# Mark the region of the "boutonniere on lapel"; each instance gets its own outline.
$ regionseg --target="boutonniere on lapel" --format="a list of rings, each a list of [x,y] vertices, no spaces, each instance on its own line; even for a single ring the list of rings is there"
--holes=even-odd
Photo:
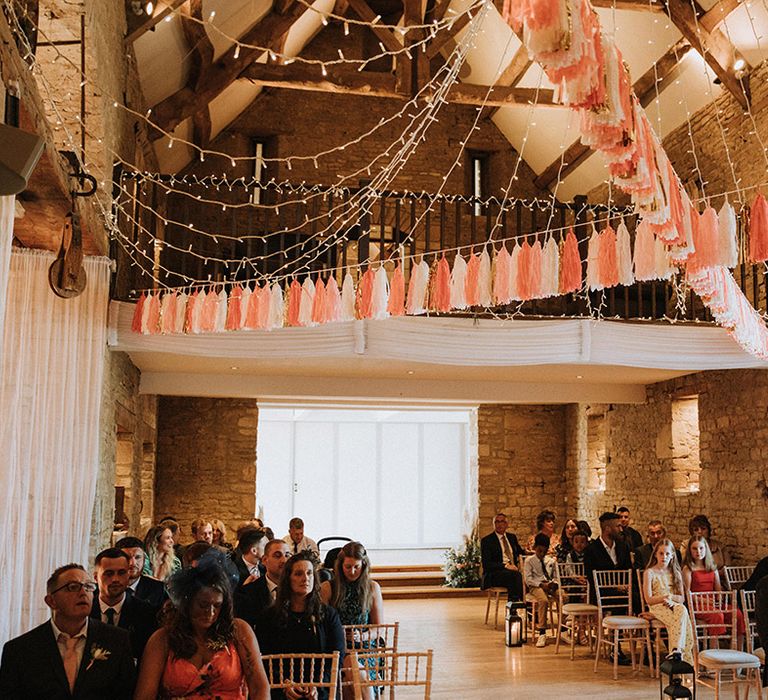
[[[86,668],[87,672],[97,661],[105,661],[110,657],[111,653],[110,651],[98,646],[92,646],[90,651],[90,655],[89,662]]]

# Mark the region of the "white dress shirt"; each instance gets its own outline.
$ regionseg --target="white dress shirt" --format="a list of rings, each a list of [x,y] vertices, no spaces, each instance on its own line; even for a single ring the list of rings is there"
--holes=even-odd
[[[86,644],[88,625],[88,618],[86,617],[84,624],[78,633],[73,636],[78,637],[78,641],[75,647],[75,651],[77,656],[77,668],[80,668]],[[67,633],[61,631],[56,625],[52,617],[51,625],[58,649],[63,661],[65,655],[66,645],[61,636],[68,637]]]
[[[536,555],[526,557],[524,565],[524,573],[525,583],[528,588],[536,588],[549,581],[554,580],[554,575],[555,559],[549,555],[545,555],[544,560],[540,560]]]
[[[599,539],[609,555],[615,567],[618,563],[616,551],[616,547],[615,540],[612,545],[613,546],[609,546],[601,537]]]
[[[121,611],[127,595],[124,593],[120,601],[113,605],[109,605],[106,603],[99,597],[99,604],[101,612],[101,622],[108,623],[106,612],[110,607],[115,611],[113,625],[118,626]]]
[[[279,584],[274,582],[266,575],[266,584],[271,596],[272,600],[275,600]]]
[[[249,573],[254,579],[258,579],[261,575],[261,571],[259,567],[259,563],[252,564],[247,560],[243,556],[242,558],[243,562],[247,569]]]
[[[306,536],[303,536],[299,543],[295,543],[289,534],[283,538],[283,541],[287,543],[290,549],[292,554],[307,550],[311,550],[315,555],[319,557],[319,548],[316,542],[312,539]]]

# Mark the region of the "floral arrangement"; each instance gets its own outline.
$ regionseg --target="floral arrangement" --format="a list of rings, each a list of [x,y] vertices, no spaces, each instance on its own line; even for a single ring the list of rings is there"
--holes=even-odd
[[[465,536],[463,545],[459,547],[450,549],[445,553],[446,563],[444,568],[447,587],[460,588],[479,587],[480,581],[481,551],[479,542],[475,537],[470,538]]]

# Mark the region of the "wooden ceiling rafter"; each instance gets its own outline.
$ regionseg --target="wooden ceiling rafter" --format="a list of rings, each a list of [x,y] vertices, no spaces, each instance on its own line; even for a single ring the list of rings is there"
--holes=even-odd
[[[374,23],[368,28],[374,32],[386,50],[393,52],[400,52],[403,47],[403,43],[395,34],[392,30],[377,23],[379,17],[365,0],[349,0],[349,5],[363,22]]]
[[[681,60],[691,47],[687,40],[682,39],[674,45],[647,71],[633,84],[633,90],[644,108],[675,79],[681,67]],[[577,169],[592,153],[592,149],[577,139],[557,158],[548,165],[534,181],[537,186],[546,189],[559,178],[563,179]]]
[[[188,4],[183,7],[180,14],[182,30],[189,47],[190,65],[187,84],[193,91],[197,91],[200,84],[203,79],[206,67],[212,63],[214,55],[214,48],[202,21],[202,0],[189,0]],[[209,105],[205,105],[192,115],[193,131],[193,142],[199,147],[204,149],[209,145],[211,134],[211,119]]]
[[[666,0],[669,17],[684,37],[695,48],[718,77],[723,87],[727,89],[745,111],[748,107],[750,99],[749,78],[748,73],[738,76],[733,66],[736,60],[743,57],[721,30],[714,28],[709,32],[698,19],[706,14],[695,0]]]
[[[500,75],[495,84],[496,86],[505,87],[513,87],[517,86],[533,63],[524,44],[521,44],[505,70]],[[488,118],[491,119],[499,112],[500,107],[494,109]]]
[[[125,45],[130,45],[147,32],[153,30],[155,26],[168,17],[177,9],[184,4],[188,0],[168,0],[167,4],[162,9],[158,9],[152,16],[147,18],[140,24],[130,31],[125,40]],[[127,12],[132,11],[127,7]]]
[[[309,4],[293,1],[283,8],[282,14],[274,8],[259,22],[239,39],[240,44],[233,45],[218,60],[203,66],[197,90],[193,90],[187,85],[152,107],[153,121],[160,128],[153,131],[151,137],[154,141],[162,135],[160,129],[170,133],[183,121],[192,117],[233,83],[247,67],[256,61],[264,53],[263,49],[249,47],[248,44],[262,47],[271,46],[290,30],[294,23],[309,9]]]
[[[710,33],[735,10],[742,4],[743,0],[719,0],[711,9],[705,12],[698,19],[698,24]]]

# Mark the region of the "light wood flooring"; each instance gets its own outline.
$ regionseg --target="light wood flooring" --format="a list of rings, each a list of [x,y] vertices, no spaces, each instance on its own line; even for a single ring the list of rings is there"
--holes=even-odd
[[[578,657],[570,662],[567,648],[561,647],[560,655],[554,655],[554,642],[540,650],[529,644],[522,648],[505,647],[503,630],[484,625],[485,598],[384,601],[386,621],[400,621],[399,648],[404,651],[434,649],[433,684],[432,697],[459,700],[522,699],[571,700],[614,699],[645,700],[659,697],[659,681],[648,677],[648,667],[642,667],[642,672],[635,672],[629,667],[619,667],[619,681],[612,680],[612,672],[607,663],[601,663],[597,673],[593,673],[593,657],[589,657],[587,647],[577,648]],[[697,694],[698,700],[712,700],[714,692],[700,685]],[[733,698],[733,688],[726,683],[720,697]],[[412,698],[411,694],[398,691],[398,698]],[[753,690],[748,697],[755,698],[756,694]]]

